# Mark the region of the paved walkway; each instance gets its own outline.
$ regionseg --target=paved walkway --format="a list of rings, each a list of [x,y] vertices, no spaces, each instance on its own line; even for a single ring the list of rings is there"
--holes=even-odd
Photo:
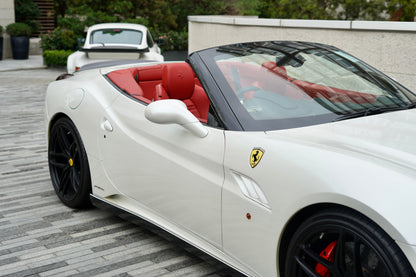
[[[41,55],[32,55],[34,56],[29,56],[29,59],[25,60],[20,60],[6,59],[0,60],[0,72],[1,72],[26,69],[39,69],[46,68],[46,67],[43,63],[43,59]]]
[[[62,205],[54,193],[49,176],[47,161],[44,116],[44,94],[48,83],[56,78],[63,71],[55,69],[34,69],[42,66],[37,57],[32,57],[25,62],[6,60],[0,61],[0,224],[0,276],[165,276],[242,276],[229,268],[192,247],[184,244],[157,228],[132,224],[104,211],[98,209],[82,210],[74,210]],[[20,70],[23,68],[30,68],[33,70]]]

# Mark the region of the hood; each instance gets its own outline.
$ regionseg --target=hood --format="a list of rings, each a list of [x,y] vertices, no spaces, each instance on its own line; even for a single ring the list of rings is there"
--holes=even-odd
[[[411,110],[399,111],[357,118],[331,123],[281,131],[275,131],[265,132],[271,137],[285,138],[293,142],[312,145],[324,149],[330,148],[334,151],[351,152],[359,153],[374,157],[398,164],[409,168],[416,169],[416,108]]]

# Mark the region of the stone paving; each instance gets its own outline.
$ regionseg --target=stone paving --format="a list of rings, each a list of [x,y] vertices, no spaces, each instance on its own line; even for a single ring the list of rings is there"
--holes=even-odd
[[[242,276],[230,268],[157,228],[147,224],[135,225],[100,209],[74,210],[62,205],[55,195],[50,181],[47,163],[45,126],[43,116],[45,91],[48,83],[64,71],[55,69],[4,71],[0,72],[0,276],[165,276]]]

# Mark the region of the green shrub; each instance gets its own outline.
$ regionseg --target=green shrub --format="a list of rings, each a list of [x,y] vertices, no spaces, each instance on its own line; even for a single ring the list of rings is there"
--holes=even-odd
[[[57,19],[57,27],[58,25],[60,29],[65,29],[72,30],[75,34],[75,35],[79,37],[83,37],[84,35],[85,24],[77,17],[75,16],[70,16],[64,17],[64,18],[59,16]]]
[[[158,39],[163,41],[163,44],[159,45],[160,49],[161,48],[162,52],[166,51],[170,51],[174,50],[179,51],[183,51],[188,49],[188,33],[185,31],[180,32],[174,31],[170,31],[166,33],[155,37],[159,38]]]
[[[30,36],[32,32],[30,26],[24,23],[12,23],[6,26],[6,32],[11,36]]]
[[[416,11],[416,0],[389,0],[391,1],[386,1],[387,7],[387,9],[390,15],[390,20],[397,21],[415,21]]]
[[[3,28],[0,24],[0,37],[2,37],[3,29]]]
[[[86,14],[86,18],[84,22],[86,26],[91,26],[95,24],[104,23],[109,23],[118,22],[118,20],[117,16],[108,14],[103,13],[105,12],[99,11],[95,11],[97,12],[93,12]]]
[[[41,37],[41,48],[44,50],[75,50],[77,46],[77,35],[72,30],[56,28],[54,31],[47,33],[49,34],[43,35]]]
[[[27,24],[31,29],[31,34],[37,33],[38,32],[40,28],[40,24],[38,20],[40,16],[40,11],[38,7],[33,1],[34,0],[14,0],[15,14],[15,21],[18,22]]]
[[[146,26],[149,26],[149,20],[146,20],[148,19],[141,17],[137,17],[139,18],[129,18],[121,21],[121,22],[126,23],[138,24]]]
[[[34,34],[38,33],[41,27],[41,25],[39,21],[37,20],[28,20],[23,23],[26,23],[31,29],[31,35]]]
[[[42,55],[44,60],[44,63],[48,66],[66,66],[67,62],[68,56],[74,52],[70,50],[45,50]]]

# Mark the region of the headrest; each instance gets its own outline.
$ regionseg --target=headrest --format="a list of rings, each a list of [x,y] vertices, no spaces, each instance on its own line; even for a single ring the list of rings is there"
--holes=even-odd
[[[194,75],[192,68],[186,63],[173,63],[171,64],[166,64],[166,65],[163,71],[162,82],[164,88],[169,96],[169,98],[183,100],[191,98],[193,93],[195,84]]]
[[[159,65],[140,67],[139,70],[139,81],[148,81],[161,80],[162,78],[163,70],[164,66],[160,64]]]

